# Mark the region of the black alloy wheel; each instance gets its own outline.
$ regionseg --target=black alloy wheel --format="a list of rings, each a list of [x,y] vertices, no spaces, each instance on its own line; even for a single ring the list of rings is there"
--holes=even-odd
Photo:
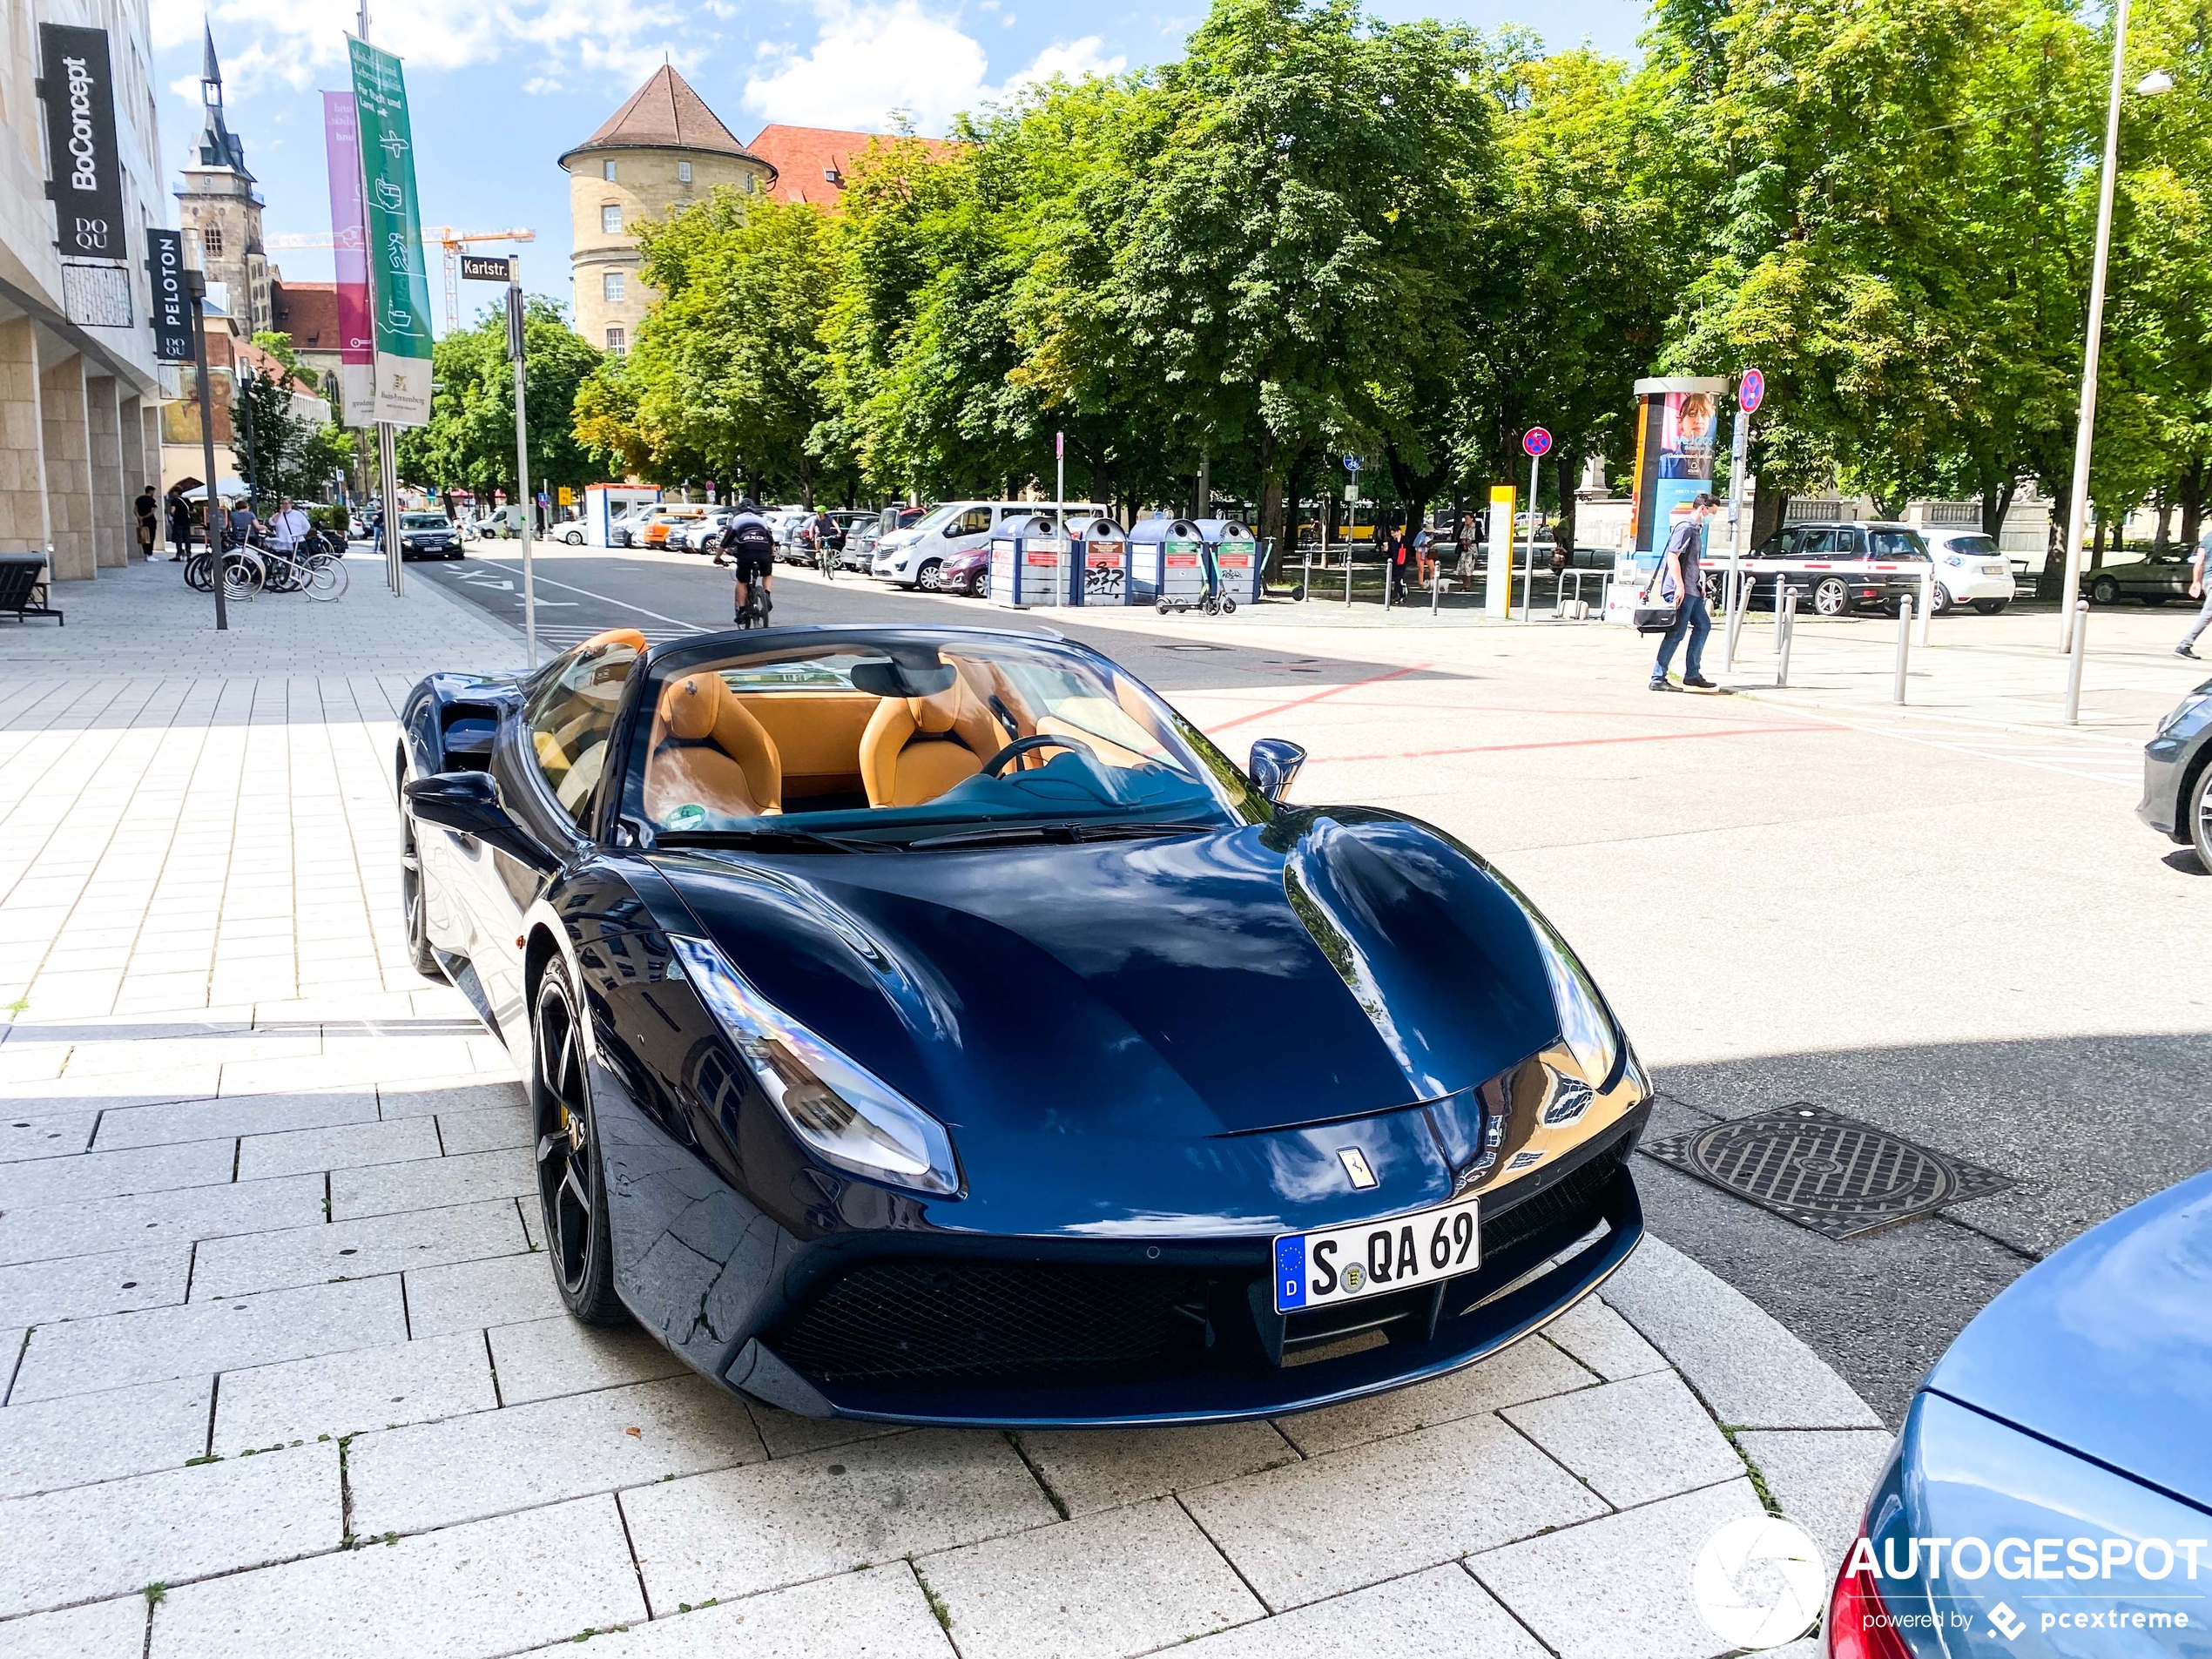
[[[1850,609],[1850,597],[1848,586],[1841,577],[1830,577],[1819,581],[1813,591],[1813,609],[1821,617],[1832,617],[1844,616]]]
[[[426,978],[442,982],[446,977],[427,937],[426,896],[414,819],[402,811],[401,885],[406,939],[412,968]]]
[[[556,959],[545,969],[533,1014],[530,1090],[536,1136],[536,1158],[545,1240],[562,1298],[571,1315],[590,1325],[616,1325],[628,1318],[612,1287],[610,1246],[607,1233],[605,1187],[596,1120],[592,1111],[577,1005],[563,964]]]

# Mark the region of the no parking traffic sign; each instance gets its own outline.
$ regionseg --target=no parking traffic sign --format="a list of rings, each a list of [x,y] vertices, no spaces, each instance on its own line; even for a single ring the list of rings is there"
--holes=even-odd
[[[1740,379],[1738,391],[1738,403],[1743,411],[1747,414],[1756,411],[1763,401],[1764,392],[1764,379],[1761,371],[1754,368],[1745,369]]]
[[[1529,429],[1524,435],[1523,445],[1525,453],[1533,458],[1541,457],[1548,452],[1552,444],[1552,437],[1547,429],[1539,427]]]

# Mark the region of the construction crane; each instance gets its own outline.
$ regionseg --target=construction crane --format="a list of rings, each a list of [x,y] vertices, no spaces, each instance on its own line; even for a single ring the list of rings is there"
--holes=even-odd
[[[458,328],[458,277],[460,252],[466,246],[481,243],[508,242],[528,243],[535,240],[534,230],[513,229],[492,232],[461,232],[448,226],[425,226],[421,233],[424,244],[439,244],[443,250],[444,309],[446,330],[451,333]],[[279,236],[266,239],[264,246],[269,250],[330,248],[336,245],[333,234],[326,233]]]

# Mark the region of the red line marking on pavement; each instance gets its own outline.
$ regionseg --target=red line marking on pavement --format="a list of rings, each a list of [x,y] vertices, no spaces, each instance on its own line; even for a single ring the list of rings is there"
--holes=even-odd
[[[1264,718],[1352,690],[1380,683],[1426,670],[1433,664],[1424,663],[1386,671],[1362,679],[1328,687],[1310,695],[1245,714],[1206,728],[1211,734],[1255,720]]]
[[[1738,736],[1805,732],[1828,732],[1844,728],[1823,725],[1777,725],[1689,732],[1445,748],[1381,754],[1341,756],[1312,755],[1312,762],[1347,762],[1440,757],[1490,752],[1673,741]]]

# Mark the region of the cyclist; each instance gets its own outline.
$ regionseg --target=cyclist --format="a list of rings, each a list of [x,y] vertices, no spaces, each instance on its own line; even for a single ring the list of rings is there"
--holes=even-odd
[[[748,498],[742,500],[721,534],[714,562],[735,563],[735,598],[733,620],[742,625],[748,621],[747,610],[757,595],[759,619],[765,624],[772,609],[772,590],[775,545],[773,529],[761,515],[759,504]]]
[[[807,527],[807,533],[816,553],[818,566],[824,577],[833,580],[845,540],[841,529],[825,509],[818,510]]]

